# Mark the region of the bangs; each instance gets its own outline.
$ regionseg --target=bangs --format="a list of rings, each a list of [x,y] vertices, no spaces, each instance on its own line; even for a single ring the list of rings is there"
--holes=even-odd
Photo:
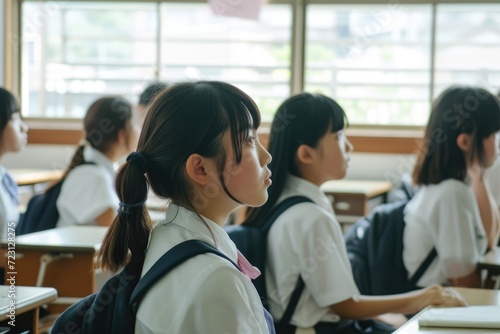
[[[336,132],[340,131],[345,128],[345,127],[347,123],[347,118],[345,112],[334,100],[327,98],[325,102],[329,105],[330,113],[330,119],[329,119],[331,126],[331,132]]]
[[[223,90],[229,94],[222,94],[220,98],[221,108],[228,123],[225,128],[230,130],[230,134],[236,161],[238,164],[241,162],[242,156],[243,143],[248,139],[250,129],[256,130],[260,125],[261,120],[258,108],[254,101],[244,92],[232,86],[227,87]]]
[[[342,131],[347,123],[347,118],[345,112],[339,104],[332,99],[326,96],[318,94],[311,95],[311,99],[309,103],[309,106],[312,110],[310,117],[314,118],[314,124],[319,127],[318,131],[322,137],[327,131],[334,132]]]
[[[497,98],[486,91],[482,89],[476,90],[476,95],[479,99],[483,98],[484,100],[479,102],[480,113],[478,121],[477,131],[479,138],[486,138],[500,130],[500,102]]]

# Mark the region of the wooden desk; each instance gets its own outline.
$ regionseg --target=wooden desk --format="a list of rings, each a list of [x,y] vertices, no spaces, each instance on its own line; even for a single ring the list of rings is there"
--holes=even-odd
[[[350,224],[355,222],[360,218],[369,214],[372,209],[376,206],[387,202],[387,195],[392,186],[391,182],[385,181],[370,181],[348,180],[337,180],[333,181],[329,181],[322,185],[321,188],[330,200],[338,220],[342,224]]]
[[[422,311],[414,317],[407,323],[394,333],[401,334],[415,334],[419,333],[434,334],[468,333],[472,334],[493,333],[500,333],[500,330],[482,329],[470,329],[448,328],[440,328],[424,327],[420,328],[418,324],[418,317],[424,312]],[[500,305],[500,291],[494,290],[462,288],[455,288],[458,292],[462,294],[467,301],[469,305],[473,306],[484,305]]]
[[[17,333],[28,330],[33,334],[38,333],[38,327],[39,307],[56,299],[57,295],[57,291],[53,288],[30,287],[22,286],[15,286],[15,298],[16,302],[15,315],[15,327],[10,326],[9,323],[12,320],[9,318],[11,309],[9,307],[10,298],[8,297],[10,286],[6,285],[4,286],[0,286],[0,327],[7,327],[11,329],[11,333],[14,329]]]
[[[496,247],[495,249],[490,251],[482,258],[478,264],[478,268],[481,270],[487,270],[487,277],[491,277],[496,276],[495,289],[500,289],[500,247]]]
[[[54,303],[66,305],[63,307],[51,306],[51,311],[60,312],[79,298],[89,295],[95,291],[95,281],[94,264],[95,252],[99,249],[107,228],[98,226],[69,226],[23,235],[16,238],[16,269],[17,273],[16,284],[31,286],[48,286],[57,288],[60,298]],[[2,253],[6,253],[7,243],[3,240],[0,245]],[[7,257],[2,256],[4,265]]]
[[[9,169],[9,172],[13,177],[16,182],[19,186],[32,186],[40,183],[53,182],[59,180],[63,174],[63,171],[57,170],[30,169],[29,169]]]

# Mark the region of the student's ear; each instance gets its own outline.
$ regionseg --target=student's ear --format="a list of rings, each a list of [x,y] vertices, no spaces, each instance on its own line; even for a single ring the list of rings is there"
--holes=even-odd
[[[298,147],[296,156],[298,161],[299,162],[303,164],[312,164],[314,159],[314,149],[307,145],[303,144]]]
[[[192,154],[187,159],[185,168],[188,176],[191,179],[195,182],[201,185],[205,185],[210,181],[209,172],[207,164],[207,160],[199,154]]]
[[[463,133],[459,134],[456,141],[458,148],[464,152],[468,152],[470,150],[471,146],[472,139],[470,134]]]

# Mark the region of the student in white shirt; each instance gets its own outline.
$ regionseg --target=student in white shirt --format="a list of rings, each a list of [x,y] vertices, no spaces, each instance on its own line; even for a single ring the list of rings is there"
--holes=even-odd
[[[120,97],[103,97],[92,103],[87,112],[84,119],[85,141],[76,151],[69,166],[63,176],[64,181],[56,203],[59,213],[58,227],[70,225],[95,225],[108,226],[115,216],[119,201],[113,186],[114,170],[113,164],[125,156],[135,148],[137,137],[137,131],[132,121],[132,104]]]
[[[28,128],[21,118],[19,105],[16,99],[10,92],[3,88],[0,88],[0,159],[7,153],[16,152],[20,151],[27,143],[27,134]],[[17,186],[5,167],[0,164],[0,239],[7,238],[8,227],[14,228],[18,221],[19,217],[18,205],[19,201],[17,190]]]
[[[424,140],[425,144],[419,154],[413,174],[414,182],[422,188],[406,207],[405,217],[404,246],[403,261],[411,276],[433,247],[437,250],[437,257],[416,285],[423,286],[446,283],[457,286],[481,287],[480,275],[476,267],[478,261],[488,248],[492,248],[498,243],[499,231],[498,210],[483,178],[484,170],[493,164],[498,150],[498,132],[500,128],[500,106],[498,100],[491,94],[482,88],[457,86],[448,88],[434,101]]]
[[[321,322],[330,323],[331,333],[347,333],[339,327],[347,323],[355,324],[348,319],[364,319],[391,312],[404,313],[414,313],[429,305],[462,305],[460,297],[438,286],[408,293],[390,296],[361,296],[354,280],[341,229],[330,202],[320,189],[321,184],[330,180],[342,179],[345,175],[352,146],[343,133],[345,116],[343,109],[333,100],[323,95],[304,93],[288,98],[278,109],[272,124],[268,150],[274,156],[270,167],[273,177],[273,184],[269,190],[269,199],[263,207],[249,209],[244,225],[258,226],[267,220],[272,208],[288,197],[300,195],[310,198],[315,203],[302,203],[294,205],[280,215],[273,224],[268,235],[268,255],[266,269],[266,283],[271,313],[276,320],[281,319],[300,275],[306,285],[290,323],[302,329],[312,328]],[[371,326],[372,333],[389,333],[395,329],[382,323],[367,321],[362,324]],[[348,327],[348,333],[357,333],[356,329]]]
[[[256,132],[261,120],[258,108],[250,97],[236,87],[221,82],[202,81],[175,84],[160,93],[151,106],[145,120],[136,152],[131,153],[118,172],[116,178],[116,189],[121,202],[117,217],[110,227],[99,253],[100,267],[115,272],[128,263],[142,267],[142,277],[162,255],[181,242],[193,239],[202,240],[214,246],[243,268],[246,262],[222,228],[227,216],[240,205],[259,206],[267,200],[267,189],[271,182],[268,167],[271,157],[258,140]],[[267,325],[266,316],[259,297],[250,279],[225,259],[213,254],[202,254],[188,260],[173,270],[150,289],[138,308],[135,333],[274,333],[274,328]],[[145,206],[149,186],[158,197],[171,200],[165,219],[153,227]]]

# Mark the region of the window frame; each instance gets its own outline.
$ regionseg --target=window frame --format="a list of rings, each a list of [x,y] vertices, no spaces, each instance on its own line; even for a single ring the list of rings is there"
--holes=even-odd
[[[400,126],[356,125],[347,129],[347,134],[355,148],[354,152],[371,153],[411,154],[417,152],[421,143],[424,130],[424,126]],[[404,1],[396,0],[325,0],[270,0],[271,3],[292,5],[291,64],[290,94],[296,94],[303,91],[304,83],[305,63],[306,11],[308,4],[357,4],[383,4],[389,6],[404,5]],[[21,16],[21,8],[23,0],[5,0],[4,4],[5,56],[4,67],[5,87],[19,96],[21,82],[20,78],[21,68],[20,56],[22,52],[22,44],[14,36],[20,36],[22,23]],[[81,121],[77,120],[28,118],[26,121],[30,127],[28,143],[33,144],[53,144],[74,145],[78,143],[82,137]],[[432,99],[434,88],[434,66],[436,35],[436,20],[437,4],[498,4],[497,0],[468,1],[464,0],[412,0],[410,4],[432,4],[431,58],[430,71],[431,75],[429,87]],[[158,3],[162,2],[173,3],[177,2],[206,3],[206,0],[192,0],[188,1],[178,0],[142,0],[146,2]],[[263,141],[267,141],[269,130],[269,124],[263,124],[261,130]],[[123,0],[119,2],[132,2],[136,0]],[[65,0],[71,2],[76,0]]]

